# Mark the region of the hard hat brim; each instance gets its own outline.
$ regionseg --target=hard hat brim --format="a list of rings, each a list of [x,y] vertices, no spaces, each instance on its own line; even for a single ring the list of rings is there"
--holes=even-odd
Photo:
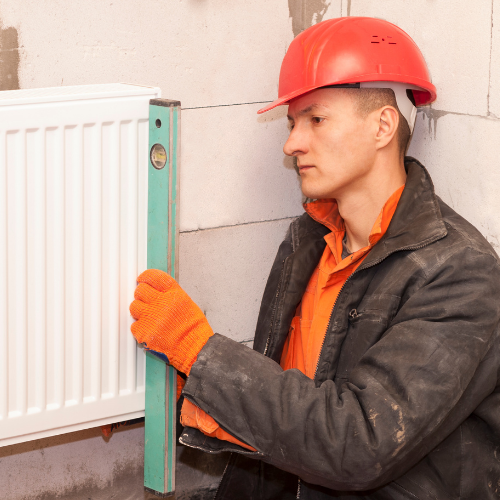
[[[417,86],[423,89],[422,91],[414,91],[414,95],[417,107],[428,105],[435,101],[437,95],[435,86],[430,82],[414,77],[410,78],[406,78],[402,75],[395,74],[391,75],[386,74],[382,77],[386,81],[392,81]],[[277,99],[266,106],[257,111],[258,115],[264,113],[278,106],[287,104],[292,100],[314,90],[327,86],[325,85],[305,87],[290,93],[282,97]],[[357,82],[345,81],[339,81],[333,82],[327,85],[342,85],[356,83],[376,81],[381,79],[381,75],[377,73],[360,76]]]

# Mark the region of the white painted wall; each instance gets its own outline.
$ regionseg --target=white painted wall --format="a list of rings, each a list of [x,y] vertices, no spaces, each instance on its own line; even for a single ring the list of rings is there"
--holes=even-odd
[[[301,213],[299,184],[289,162],[284,160],[281,148],[287,134],[283,107],[259,118],[255,113],[262,103],[276,98],[280,63],[295,30],[321,19],[348,15],[381,17],[397,24],[407,31],[422,49],[438,91],[438,101],[419,113],[410,153],[424,162],[433,177],[439,195],[478,227],[498,250],[500,246],[500,198],[496,195],[499,180],[500,88],[500,0],[484,0],[474,4],[465,0],[416,0],[404,2],[397,0],[178,0],[89,0],[85,2],[0,0],[0,19],[3,26],[16,28],[19,39],[19,81],[22,88],[125,81],[162,87],[163,96],[182,101],[181,250],[180,282],[206,312],[215,330],[243,342],[251,338],[266,275],[289,218]],[[39,498],[87,498],[77,493],[121,487],[120,470],[139,470],[142,459],[142,427],[121,431],[106,442],[93,430],[66,436],[0,450],[0,496],[8,500]],[[127,488],[131,498],[143,498],[140,489]],[[216,479],[209,477],[204,484],[212,484]]]

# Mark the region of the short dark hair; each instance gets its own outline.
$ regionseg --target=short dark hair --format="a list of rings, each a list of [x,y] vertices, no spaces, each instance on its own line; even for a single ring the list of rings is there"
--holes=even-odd
[[[408,149],[411,137],[411,132],[407,121],[399,110],[393,89],[383,88],[367,88],[351,89],[338,89],[354,98],[356,103],[357,109],[361,116],[365,117],[374,111],[388,105],[394,107],[398,112],[399,116],[398,139],[399,148],[401,157],[405,155]]]

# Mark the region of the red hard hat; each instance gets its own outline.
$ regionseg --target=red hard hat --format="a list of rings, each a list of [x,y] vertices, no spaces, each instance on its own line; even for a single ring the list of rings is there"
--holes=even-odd
[[[428,105],[436,99],[436,87],[431,83],[428,69],[420,50],[410,36],[397,26],[384,20],[365,17],[344,17],[321,22],[305,30],[293,40],[284,58],[280,71],[278,99],[257,112],[262,113],[315,89],[326,86],[368,82],[396,82],[410,84],[416,106]]]

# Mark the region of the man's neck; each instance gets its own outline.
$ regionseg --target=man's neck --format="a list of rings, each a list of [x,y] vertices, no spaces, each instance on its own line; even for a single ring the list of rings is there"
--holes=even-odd
[[[375,167],[371,170],[370,175],[363,179],[350,191],[337,198],[339,212],[345,223],[347,246],[350,252],[354,252],[368,245],[368,239],[374,224],[380,212],[391,195],[406,182],[406,174],[403,161],[392,168]]]

